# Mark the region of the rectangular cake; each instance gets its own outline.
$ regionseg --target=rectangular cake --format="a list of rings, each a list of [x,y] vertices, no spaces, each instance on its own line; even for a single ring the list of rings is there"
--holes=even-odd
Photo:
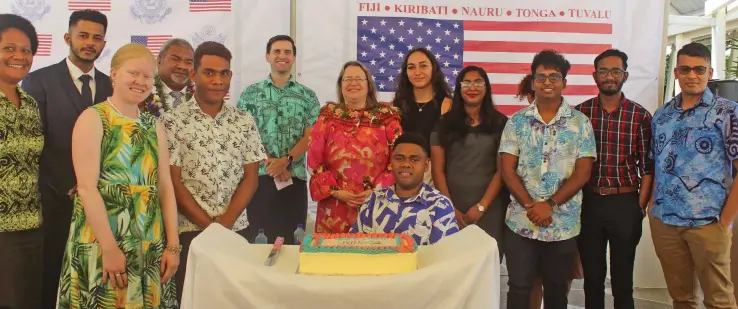
[[[379,234],[329,234],[317,233],[308,235],[304,239],[300,248],[300,256],[299,273],[317,275],[338,275],[342,276],[359,275],[383,275],[405,273],[417,270],[417,245],[410,235],[393,233]]]

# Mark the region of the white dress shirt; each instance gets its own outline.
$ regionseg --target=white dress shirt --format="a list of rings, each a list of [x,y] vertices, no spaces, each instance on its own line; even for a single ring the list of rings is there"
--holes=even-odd
[[[87,72],[83,72],[81,69],[71,62],[67,56],[66,63],[72,79],[78,91],[81,93],[81,91],[83,84],[79,77],[85,74],[89,75],[91,78],[90,83],[90,87],[92,96],[92,100],[93,104],[99,103],[101,102],[94,102],[96,92],[95,77],[95,70],[94,65],[91,70]]]

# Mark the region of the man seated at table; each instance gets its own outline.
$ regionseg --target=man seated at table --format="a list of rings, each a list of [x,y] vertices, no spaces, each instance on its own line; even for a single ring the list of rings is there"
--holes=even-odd
[[[361,207],[358,217],[351,230],[354,233],[405,233],[412,236],[419,245],[433,244],[445,236],[453,234],[459,231],[451,201],[439,191],[424,183],[423,176],[430,163],[426,139],[417,133],[405,133],[395,141],[393,153],[391,157],[391,166],[395,182],[393,186],[372,192]]]

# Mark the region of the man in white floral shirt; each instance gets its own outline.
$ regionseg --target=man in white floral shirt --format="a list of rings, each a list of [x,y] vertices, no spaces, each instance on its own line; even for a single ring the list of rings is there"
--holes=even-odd
[[[183,248],[179,270],[175,277],[179,300],[181,297],[187,262],[187,254],[191,241],[204,229],[213,223],[220,224],[244,237],[248,236],[248,222],[245,209],[257,188],[259,162],[267,158],[253,116],[233,106],[225,104],[223,100],[229,88],[232,75],[230,68],[231,53],[224,45],[214,42],[206,42],[197,47],[195,53],[193,79],[197,90],[192,99],[182,104],[163,117],[170,144],[171,170],[180,217],[180,242]]]

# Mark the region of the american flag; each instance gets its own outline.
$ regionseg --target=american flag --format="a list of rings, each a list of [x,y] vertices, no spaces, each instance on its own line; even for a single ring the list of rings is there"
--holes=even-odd
[[[567,77],[567,86],[563,93],[569,104],[578,104],[599,93],[590,74],[594,71],[592,62],[597,55],[611,46],[612,25],[608,23],[501,21],[482,21],[373,16],[357,16],[357,59],[367,65],[375,79],[382,101],[391,101],[404,56],[410,49],[421,46],[430,50],[438,60],[449,84],[452,88],[459,72],[464,66],[475,65],[482,67],[488,74],[492,87],[493,98],[499,110],[508,115],[527,105],[527,101],[522,102],[514,97],[520,80],[530,72],[530,65],[535,54],[545,49],[553,49],[563,54],[572,65]]]
[[[149,48],[149,49],[154,55],[158,55],[160,49],[165,42],[172,38],[172,35],[131,35],[131,42],[141,44]]]
[[[111,11],[111,0],[68,0],[68,11],[77,11],[86,9],[90,9],[100,11]]]
[[[231,12],[231,0],[189,0],[189,12]]]
[[[52,35],[50,34],[38,34],[38,45],[37,52],[34,56],[49,56],[51,55],[52,43]]]

